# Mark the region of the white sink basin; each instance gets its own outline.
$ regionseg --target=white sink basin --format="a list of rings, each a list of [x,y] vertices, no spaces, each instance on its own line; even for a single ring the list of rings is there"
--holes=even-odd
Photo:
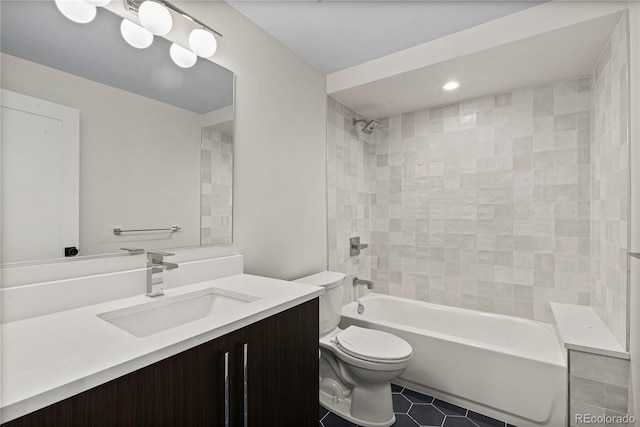
[[[215,288],[211,288],[172,297],[164,296],[157,297],[152,301],[134,306],[103,313],[96,315],[100,318],[125,331],[137,337],[144,337],[195,321],[207,317],[213,317],[220,313],[225,312],[259,299],[258,297]]]

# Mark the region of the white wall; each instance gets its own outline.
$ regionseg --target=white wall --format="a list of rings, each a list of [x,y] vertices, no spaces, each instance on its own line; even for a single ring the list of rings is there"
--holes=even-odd
[[[244,17],[224,2],[207,2],[187,1],[179,3],[179,7],[221,32],[224,36],[219,42],[219,49],[214,58],[217,63],[236,73],[234,187],[234,245],[229,251],[236,250],[245,256],[245,272],[279,278],[290,279],[322,270],[327,268],[326,231],[326,91],[325,76]]]
[[[201,115],[35,63],[2,54],[2,86],[6,89],[78,109],[80,116],[80,254],[87,255],[119,252],[121,247],[136,246],[148,249],[196,245],[200,243],[200,173]],[[161,233],[114,236],[112,228],[134,229],[167,227],[171,225],[181,225],[181,233]]]

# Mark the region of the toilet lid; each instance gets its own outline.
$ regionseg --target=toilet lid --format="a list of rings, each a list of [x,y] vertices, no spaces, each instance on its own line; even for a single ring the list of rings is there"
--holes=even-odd
[[[343,331],[336,335],[336,340],[339,347],[346,353],[358,358],[371,361],[395,361],[405,359],[412,355],[412,347],[404,340],[394,335],[381,331],[363,328],[356,326],[349,326]]]

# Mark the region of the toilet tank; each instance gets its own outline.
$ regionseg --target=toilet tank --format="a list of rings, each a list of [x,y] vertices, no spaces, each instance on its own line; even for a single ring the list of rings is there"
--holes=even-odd
[[[337,327],[340,321],[341,312],[342,306],[343,290],[342,284],[345,278],[345,274],[331,271],[324,271],[313,275],[300,278],[294,281],[301,283],[324,287],[326,292],[320,297],[319,304],[319,332],[320,336],[324,335]]]

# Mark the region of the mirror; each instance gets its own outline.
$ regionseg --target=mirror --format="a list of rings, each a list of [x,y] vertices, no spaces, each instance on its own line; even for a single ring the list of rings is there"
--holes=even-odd
[[[2,1],[0,26],[2,109],[2,263],[49,260],[71,256],[90,256],[121,252],[124,247],[156,249],[231,243],[234,97],[234,77],[232,72],[202,57],[191,69],[181,69],[169,57],[170,41],[156,36],[150,48],[136,49],[126,43],[120,33],[121,17],[101,7],[91,23],[80,24],[69,21],[58,11],[53,1]]]

